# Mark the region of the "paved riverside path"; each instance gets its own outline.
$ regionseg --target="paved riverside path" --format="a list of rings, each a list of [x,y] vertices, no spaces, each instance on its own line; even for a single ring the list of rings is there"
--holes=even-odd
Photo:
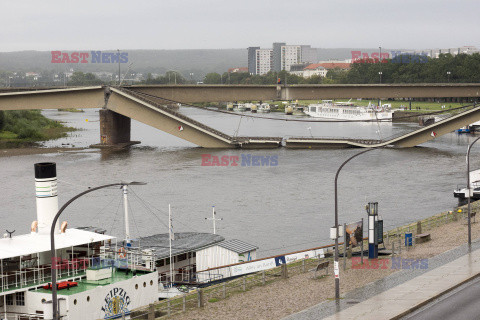
[[[449,289],[467,281],[480,274],[480,245],[477,240],[472,246],[471,254],[466,245],[456,248],[429,260],[429,270],[403,270],[345,295],[339,302],[331,301],[324,302],[298,313],[289,316],[285,318],[289,320],[326,319],[331,320],[336,319],[340,320],[349,319],[395,319],[412,309],[423,305]],[[358,302],[358,304],[350,304]]]

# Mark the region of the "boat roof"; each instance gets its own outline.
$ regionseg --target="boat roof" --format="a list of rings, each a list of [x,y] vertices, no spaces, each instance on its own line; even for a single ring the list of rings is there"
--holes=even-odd
[[[43,252],[50,251],[51,246],[50,241],[50,234],[45,234],[32,233],[23,235],[13,236],[10,238],[4,238],[0,239],[0,259],[4,259],[33,254]],[[57,249],[68,248],[85,244],[114,239],[115,237],[77,229],[68,229],[62,234],[55,234],[55,248]]]
[[[237,253],[240,254],[244,253],[258,249],[258,247],[247,243],[237,239],[232,239],[230,240],[224,241],[218,244],[218,246]]]
[[[202,248],[207,247],[225,240],[225,238],[219,235],[210,233],[186,232],[175,233],[174,241],[172,239],[172,256],[178,255],[184,253],[197,251]],[[138,238],[139,244],[142,248],[154,248],[157,259],[161,259],[169,257],[169,234],[167,233]]]

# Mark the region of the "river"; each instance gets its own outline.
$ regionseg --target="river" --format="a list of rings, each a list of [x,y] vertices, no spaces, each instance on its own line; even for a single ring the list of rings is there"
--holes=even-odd
[[[58,153],[9,157],[0,157],[2,179],[4,187],[0,195],[2,220],[0,230],[16,230],[16,235],[28,232],[31,221],[36,220],[33,163],[51,161],[57,162],[59,198],[60,205],[88,187],[122,181],[146,181],[148,185],[131,187],[131,232],[134,237],[167,232],[168,203],[172,205],[173,225],[176,232],[187,231],[212,232],[211,211],[214,204],[217,212],[217,232],[228,239],[236,238],[259,246],[258,256],[262,257],[329,244],[329,229],[334,223],[334,176],[340,164],[359,149],[317,150],[292,150],[283,148],[268,150],[219,150],[198,148],[190,143],[132,120],[132,139],[143,142],[125,151],[111,152],[94,149]],[[457,204],[452,191],[458,184],[465,183],[465,156],[468,144],[476,137],[451,133],[414,148],[376,150],[357,157],[342,170],[339,180],[339,214],[341,223],[348,223],[367,217],[364,207],[368,201],[377,201],[386,230],[398,226],[454,208]],[[229,134],[260,136],[317,136],[374,138],[390,136],[417,128],[416,124],[316,123],[290,122],[243,118],[188,108],[180,108],[183,113]],[[67,220],[70,226],[96,225],[106,228],[108,233],[122,237],[124,228],[120,189],[112,189],[94,192],[74,202],[65,212],[60,220]],[[98,110],[87,109],[83,114],[47,110],[43,112],[47,117],[62,121],[81,130],[73,132],[68,137],[44,143],[46,147],[61,146],[87,147],[99,141]],[[242,155],[278,156],[278,166],[202,166],[202,154],[238,156],[241,160]],[[473,148],[471,169],[480,167],[478,156],[480,152]],[[279,118],[286,116],[269,114]]]

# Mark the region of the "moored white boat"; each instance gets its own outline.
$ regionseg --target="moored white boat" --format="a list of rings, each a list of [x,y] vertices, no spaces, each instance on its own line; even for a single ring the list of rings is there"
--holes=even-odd
[[[269,104],[267,103],[262,103],[258,108],[258,112],[261,113],[267,113],[271,111],[271,108]]]
[[[319,104],[310,104],[305,108],[304,113],[312,117],[333,120],[343,120],[362,121],[369,120],[381,120],[392,119],[394,111],[392,111],[388,105],[383,105],[382,107],[376,106],[370,104],[366,107],[362,106],[356,106],[349,102],[341,103],[334,103],[330,100],[325,100]]]
[[[59,316],[70,320],[97,319],[114,319],[129,315],[133,309],[149,305],[158,299],[158,275],[149,255],[123,246],[115,237],[83,229],[68,228],[65,221],[59,229],[58,222],[54,228],[55,256],[51,256],[51,243],[50,232],[54,218],[58,211],[56,168],[55,163],[36,163],[35,168],[35,176],[37,215],[37,220],[32,223],[30,233],[16,236],[11,233],[0,240],[0,275],[1,279],[0,298],[3,304],[0,310],[3,319],[53,319],[52,284],[52,275],[55,271],[57,299]]]

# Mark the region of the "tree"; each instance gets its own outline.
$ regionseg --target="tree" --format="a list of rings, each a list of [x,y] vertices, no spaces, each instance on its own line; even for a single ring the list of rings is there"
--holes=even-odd
[[[216,73],[209,73],[205,75],[203,82],[206,84],[218,84],[222,83],[222,77],[220,74]]]

